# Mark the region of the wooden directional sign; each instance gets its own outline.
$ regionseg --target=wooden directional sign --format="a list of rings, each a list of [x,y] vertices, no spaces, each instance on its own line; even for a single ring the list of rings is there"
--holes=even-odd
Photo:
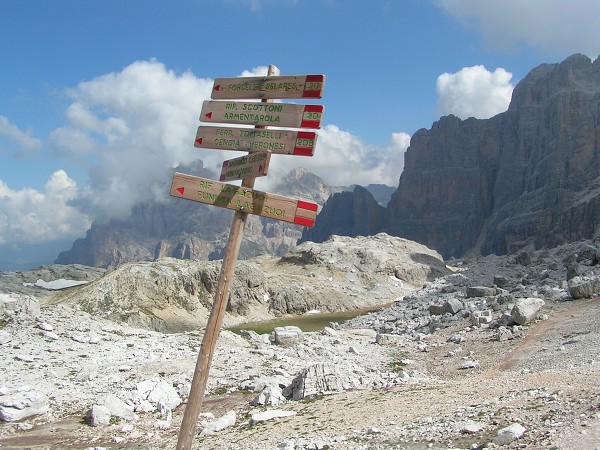
[[[271,152],[266,152],[253,152],[244,156],[224,161],[220,177],[220,181],[242,180],[242,179],[250,177],[259,177],[267,175]]]
[[[325,75],[302,75],[300,76],[245,77],[231,78],[219,78],[215,79],[211,96],[212,99],[289,99],[312,98],[321,98],[325,82]]]
[[[170,191],[171,196],[182,198],[229,209],[235,210],[309,227],[314,226],[317,214],[318,205],[312,202],[300,200],[233,185],[227,184],[212,180],[175,172]]]
[[[253,102],[204,101],[199,121],[252,125],[286,127],[301,128],[320,128],[324,109],[323,105],[309,105]]]
[[[224,127],[200,126],[197,131],[194,147],[201,148],[224,150],[255,151],[269,151],[275,154],[284,154],[302,156],[313,156],[316,145],[317,137],[316,133],[311,131],[305,131]]]

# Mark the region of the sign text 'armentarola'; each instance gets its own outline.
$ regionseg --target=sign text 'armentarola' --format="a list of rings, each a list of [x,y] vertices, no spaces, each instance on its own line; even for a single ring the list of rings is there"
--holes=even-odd
[[[322,105],[312,105],[273,103],[268,104],[249,102],[211,101],[204,101],[201,112],[200,121],[205,122],[233,123],[235,124],[303,128],[320,128],[324,109]]]

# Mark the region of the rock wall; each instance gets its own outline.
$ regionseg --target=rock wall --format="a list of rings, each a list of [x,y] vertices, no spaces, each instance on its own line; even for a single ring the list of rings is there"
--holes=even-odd
[[[428,129],[419,130],[412,137],[397,191],[392,196],[380,225],[368,230],[371,234],[380,231],[414,240],[437,250],[445,257],[459,257],[469,253],[504,254],[528,247],[543,248],[593,237],[600,232],[600,58],[593,61],[582,55],[573,55],[559,64],[544,64],[531,71],[516,87],[508,110],[490,119],[480,120],[472,118],[465,120],[452,116],[443,117]],[[337,234],[345,227],[348,235],[355,233],[352,219],[372,213],[367,205],[360,212],[353,209],[362,194],[356,193],[342,197],[332,197],[318,217],[315,228],[304,232],[302,239],[319,242],[333,234],[332,223]],[[350,222],[345,225],[336,223],[338,217]],[[380,220],[377,214],[374,223]]]

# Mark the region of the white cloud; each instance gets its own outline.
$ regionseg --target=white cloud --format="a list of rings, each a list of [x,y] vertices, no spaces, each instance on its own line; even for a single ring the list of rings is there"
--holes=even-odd
[[[79,186],[62,170],[54,172],[42,189],[11,189],[4,181],[0,181],[0,245],[43,244],[82,236],[94,220],[125,217],[136,203],[148,200],[167,200],[171,168],[204,160],[204,166],[218,173],[224,160],[240,156],[240,152],[194,149],[193,142],[203,101],[210,98],[213,80],[199,78],[188,72],[177,74],[155,60],[134,62],[119,72],[110,73],[82,83],[67,92],[72,101],[64,111],[65,124],[50,133],[49,140],[58,156],[87,168],[89,180],[87,185]],[[305,167],[332,185],[341,185],[381,183],[396,185],[403,166],[403,157],[411,139],[406,133],[393,133],[388,144],[381,147],[370,145],[350,133],[330,124],[320,130],[315,157],[273,155],[269,176],[257,179],[257,185],[274,185],[296,167]],[[0,134],[18,143],[22,148],[41,149],[41,141],[20,130],[5,118],[0,117]],[[243,76],[263,76],[268,69],[263,66],[244,71]]]
[[[455,74],[445,73],[437,77],[436,90],[439,96],[438,103],[439,112],[444,115],[453,114],[462,119],[473,117],[482,119],[491,117],[506,110],[510,102],[513,86],[510,82],[513,75],[500,67],[491,72],[482,66],[464,67]]]
[[[493,1],[471,0],[434,0],[439,6],[465,23],[478,29],[485,37],[489,45],[496,48],[509,48],[519,43],[526,43],[534,47],[554,54],[558,53],[562,54],[583,53],[594,59],[600,53],[600,33],[598,33],[598,17],[600,17],[600,2],[592,0],[513,0]]]
[[[60,154],[66,157],[87,163],[91,182],[84,191],[78,204],[92,216],[101,219],[126,216],[135,203],[153,198],[157,192],[164,192],[163,198],[168,198],[167,180],[170,168],[199,159],[201,154],[192,146],[203,99],[209,99],[212,86],[212,80],[198,78],[189,72],[178,74],[156,61],[136,61],[119,72],[110,73],[82,83],[68,92],[73,101],[65,113],[66,125],[52,132],[51,137]]]
[[[383,147],[377,147],[365,143],[350,133],[330,124],[319,130],[316,149],[313,157],[302,157],[282,155],[273,155],[270,162],[269,174],[265,179],[259,178],[255,184],[265,190],[278,179],[284,178],[289,171],[297,167],[302,167],[319,176],[328,184],[338,186],[346,186],[354,184],[365,185],[377,183],[397,186],[400,174],[403,168],[404,154],[410,143],[410,136],[405,133],[393,133],[389,143]]]
[[[62,156],[87,164],[90,181],[73,202],[92,218],[100,220],[128,215],[132,206],[141,201],[152,200],[167,200],[170,169],[181,164],[189,164],[200,159],[204,161],[204,166],[218,172],[225,159],[240,156],[239,152],[200,150],[193,147],[202,101],[210,98],[213,80],[197,78],[189,72],[177,74],[155,60],[135,62],[119,72],[107,74],[82,83],[69,91],[72,101],[65,112],[65,125],[51,133],[52,141]],[[396,185],[403,165],[403,155],[410,138],[402,133],[394,134],[389,144],[381,148],[366,144],[356,137],[332,125],[320,131],[316,157],[310,158],[278,155],[272,159],[269,183],[274,183],[278,176],[284,176],[293,168],[302,166],[322,177],[327,183],[338,185],[380,183]],[[266,74],[268,67],[262,66],[243,72],[242,76],[261,76]]]
[[[82,235],[90,226],[90,219],[75,208],[69,203],[78,197],[79,192],[76,184],[62,169],[53,173],[41,192],[33,189],[27,188],[16,191],[9,188],[4,182],[0,181],[0,244],[15,243],[22,243],[29,244],[50,242],[57,239],[76,238]]]
[[[34,153],[42,148],[42,140],[32,137],[32,133],[30,130],[26,132],[21,131],[17,126],[13,124],[4,116],[0,116],[0,136],[3,136],[7,138],[18,145],[21,149],[16,153],[21,156],[25,156]]]

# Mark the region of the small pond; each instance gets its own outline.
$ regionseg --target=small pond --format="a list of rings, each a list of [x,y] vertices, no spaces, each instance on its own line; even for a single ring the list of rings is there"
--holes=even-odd
[[[254,331],[259,334],[271,333],[275,327],[286,326],[297,326],[305,332],[312,332],[321,330],[331,322],[335,322],[342,323],[363,314],[380,309],[382,306],[365,308],[347,311],[324,313],[307,314],[294,316],[288,316],[276,318],[266,321],[244,323],[227,329],[237,334],[242,330],[249,330]]]

